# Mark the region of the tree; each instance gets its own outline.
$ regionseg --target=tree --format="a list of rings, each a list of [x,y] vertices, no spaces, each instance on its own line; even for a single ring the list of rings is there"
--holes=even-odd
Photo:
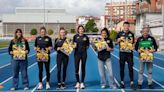
[[[114,42],[116,40],[117,32],[114,30],[113,29],[110,33],[110,37]]]
[[[70,33],[71,32],[72,33],[76,33],[75,29],[71,29]]]
[[[95,28],[94,28],[90,31],[94,32],[98,32],[99,31],[97,27]]]
[[[55,32],[51,29],[48,30],[48,35],[51,35]]]
[[[98,32],[98,29],[94,20],[95,19],[89,19],[86,25],[85,24],[85,28],[86,32]]]
[[[30,34],[33,35],[37,35],[37,30],[38,29],[35,28],[31,29],[31,30]]]

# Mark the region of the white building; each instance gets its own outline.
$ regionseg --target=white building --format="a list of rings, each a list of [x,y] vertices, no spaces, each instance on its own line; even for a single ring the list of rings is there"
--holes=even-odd
[[[160,13],[147,13],[139,15],[138,15],[136,19],[136,32],[135,30],[136,36],[142,35],[140,34],[140,30],[141,31],[144,24],[148,24],[150,27],[151,32],[153,36],[158,37],[158,38],[163,36],[163,31],[162,27],[163,29],[162,22],[162,14]]]
[[[65,28],[68,31],[72,30],[70,29],[75,29],[76,25],[76,17],[67,13],[65,10],[66,9],[47,9],[33,8],[26,8],[20,7],[15,9],[15,14],[3,14],[2,17],[3,29],[3,33],[6,35],[12,35],[16,28],[21,28],[24,32],[26,36],[28,36],[31,30],[31,29],[36,28],[39,32],[40,27],[44,26],[48,29],[47,30],[51,29],[55,31],[56,33],[60,26]]]

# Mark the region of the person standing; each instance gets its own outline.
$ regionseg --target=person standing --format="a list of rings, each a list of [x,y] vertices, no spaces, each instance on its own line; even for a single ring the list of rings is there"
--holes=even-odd
[[[129,30],[130,26],[130,23],[128,22],[124,22],[123,24],[124,30],[118,33],[117,38],[116,36],[117,42],[119,45],[119,50],[120,50],[119,54],[120,60],[119,58],[120,68],[120,73],[121,81],[120,85],[121,83],[120,87],[123,88],[125,88],[124,79],[124,72],[125,62],[129,63],[128,64],[129,73],[130,81],[130,86],[133,90],[135,88],[134,85],[134,80],[133,76],[134,78],[133,69],[133,57],[134,41],[134,34]]]
[[[143,77],[143,76],[145,65],[147,66],[148,76],[148,86],[151,90],[153,87],[152,77],[153,61],[154,60],[153,57],[154,59],[153,52],[154,54],[155,50],[156,52],[158,47],[154,37],[153,37],[149,34],[150,32],[150,28],[146,26],[144,26],[141,32],[142,36],[140,36],[137,40],[136,44],[135,45],[135,49],[139,54],[139,64],[140,62],[139,69],[138,84],[138,89],[142,89]]]
[[[75,88],[79,88],[84,89],[85,87],[84,83],[85,77],[85,69],[87,57],[87,50],[89,47],[89,39],[87,35],[83,33],[85,32],[83,31],[85,31],[83,26],[81,24],[79,27],[78,25],[77,32],[78,32],[75,36],[74,34],[73,41],[75,43],[76,43],[75,51],[74,55],[75,61],[75,73],[77,84],[76,82]],[[82,72],[82,77],[80,78],[82,78],[80,82],[79,72],[79,68],[80,62],[81,60],[82,70],[81,68]]]
[[[107,43],[107,45],[106,49],[104,49],[100,51],[98,51],[98,64],[99,72],[101,80],[101,88],[105,88],[106,86],[106,74],[105,67],[106,65],[108,72],[106,73],[109,73],[109,77],[110,81],[109,79],[109,84],[111,88],[115,89],[116,87],[113,76],[112,65],[112,63],[110,58],[110,56],[111,58],[110,53],[113,49],[113,42],[111,38],[110,40],[109,33],[109,32],[107,28],[105,28],[101,30],[101,39]]]
[[[57,89],[65,89],[66,88],[65,85],[66,75],[67,67],[69,59],[69,56],[64,53],[60,51],[60,49],[65,41],[66,41],[67,38],[66,37],[67,33],[65,29],[64,28],[60,28],[59,33],[59,37],[55,39],[55,43],[54,48],[56,52],[57,50],[57,60],[56,58],[57,64],[57,73],[58,85]],[[62,82],[61,79],[61,69],[63,64],[63,73]]]
[[[36,38],[35,42],[35,46],[34,50],[35,49],[37,53],[36,53],[38,65],[39,71],[39,83],[37,89],[40,90],[43,88],[42,80],[43,72],[43,65],[45,65],[46,73],[46,88],[47,90],[50,89],[50,83],[49,85],[50,77],[50,51],[52,47],[52,41],[50,37],[46,35],[46,29],[45,27],[41,27],[40,30],[40,35]]]
[[[21,29],[16,29],[15,34],[15,35],[14,39],[11,40],[8,50],[10,55],[12,56],[12,60],[11,62],[12,68],[13,78],[11,90],[12,91],[16,90],[18,88],[19,80],[19,72],[21,72],[22,79],[22,83],[24,87],[24,90],[28,90],[29,88],[29,83],[27,71],[28,63],[27,53],[28,54],[30,50],[29,48],[28,41],[23,37],[23,33]]]

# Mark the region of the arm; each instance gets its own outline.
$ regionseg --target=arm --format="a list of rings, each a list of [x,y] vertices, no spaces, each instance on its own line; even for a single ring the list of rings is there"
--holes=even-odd
[[[87,48],[89,48],[90,43],[89,38],[87,35],[87,46],[86,44]]]
[[[116,37],[116,44],[119,44],[120,40],[120,32],[119,32]]]
[[[36,50],[37,44],[37,37],[35,40],[34,46],[34,50]]]
[[[12,49],[13,41],[11,39],[10,44],[8,50],[9,55],[12,55]]]
[[[135,44],[135,50],[139,52],[140,54],[140,51],[138,51],[139,47],[138,49],[139,45],[139,39],[137,39],[137,42]]]
[[[29,45],[27,40],[25,40],[25,44],[27,53],[27,55],[30,51]]]
[[[108,44],[107,51],[112,51],[114,46],[113,47],[113,43],[112,39],[110,39],[110,43],[106,43]]]
[[[158,46],[155,39],[153,37],[153,43],[155,51],[157,51],[158,47]]]
[[[54,50],[57,51],[57,39],[56,37],[54,44]]]
[[[48,49],[51,50],[52,48],[52,40],[53,39],[49,38],[49,44],[48,42],[49,46]]]

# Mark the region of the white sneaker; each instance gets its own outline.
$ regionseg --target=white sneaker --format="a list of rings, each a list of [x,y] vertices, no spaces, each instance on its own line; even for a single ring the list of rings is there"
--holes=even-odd
[[[43,89],[43,87],[42,83],[39,83],[38,88],[37,86],[37,90],[39,90]]]
[[[48,83],[46,83],[46,90],[49,90],[50,88],[50,84]]]
[[[15,91],[15,88],[12,88],[9,90],[14,91]]]
[[[117,87],[115,85],[111,88],[113,89],[117,89]]]
[[[78,81],[75,86],[76,89],[80,88],[80,83]]]
[[[84,89],[85,87],[84,83],[81,83],[80,86],[81,89]]]
[[[29,89],[30,88],[26,87],[24,89],[25,91]]]
[[[106,86],[105,85],[101,85],[101,87],[103,90]]]

